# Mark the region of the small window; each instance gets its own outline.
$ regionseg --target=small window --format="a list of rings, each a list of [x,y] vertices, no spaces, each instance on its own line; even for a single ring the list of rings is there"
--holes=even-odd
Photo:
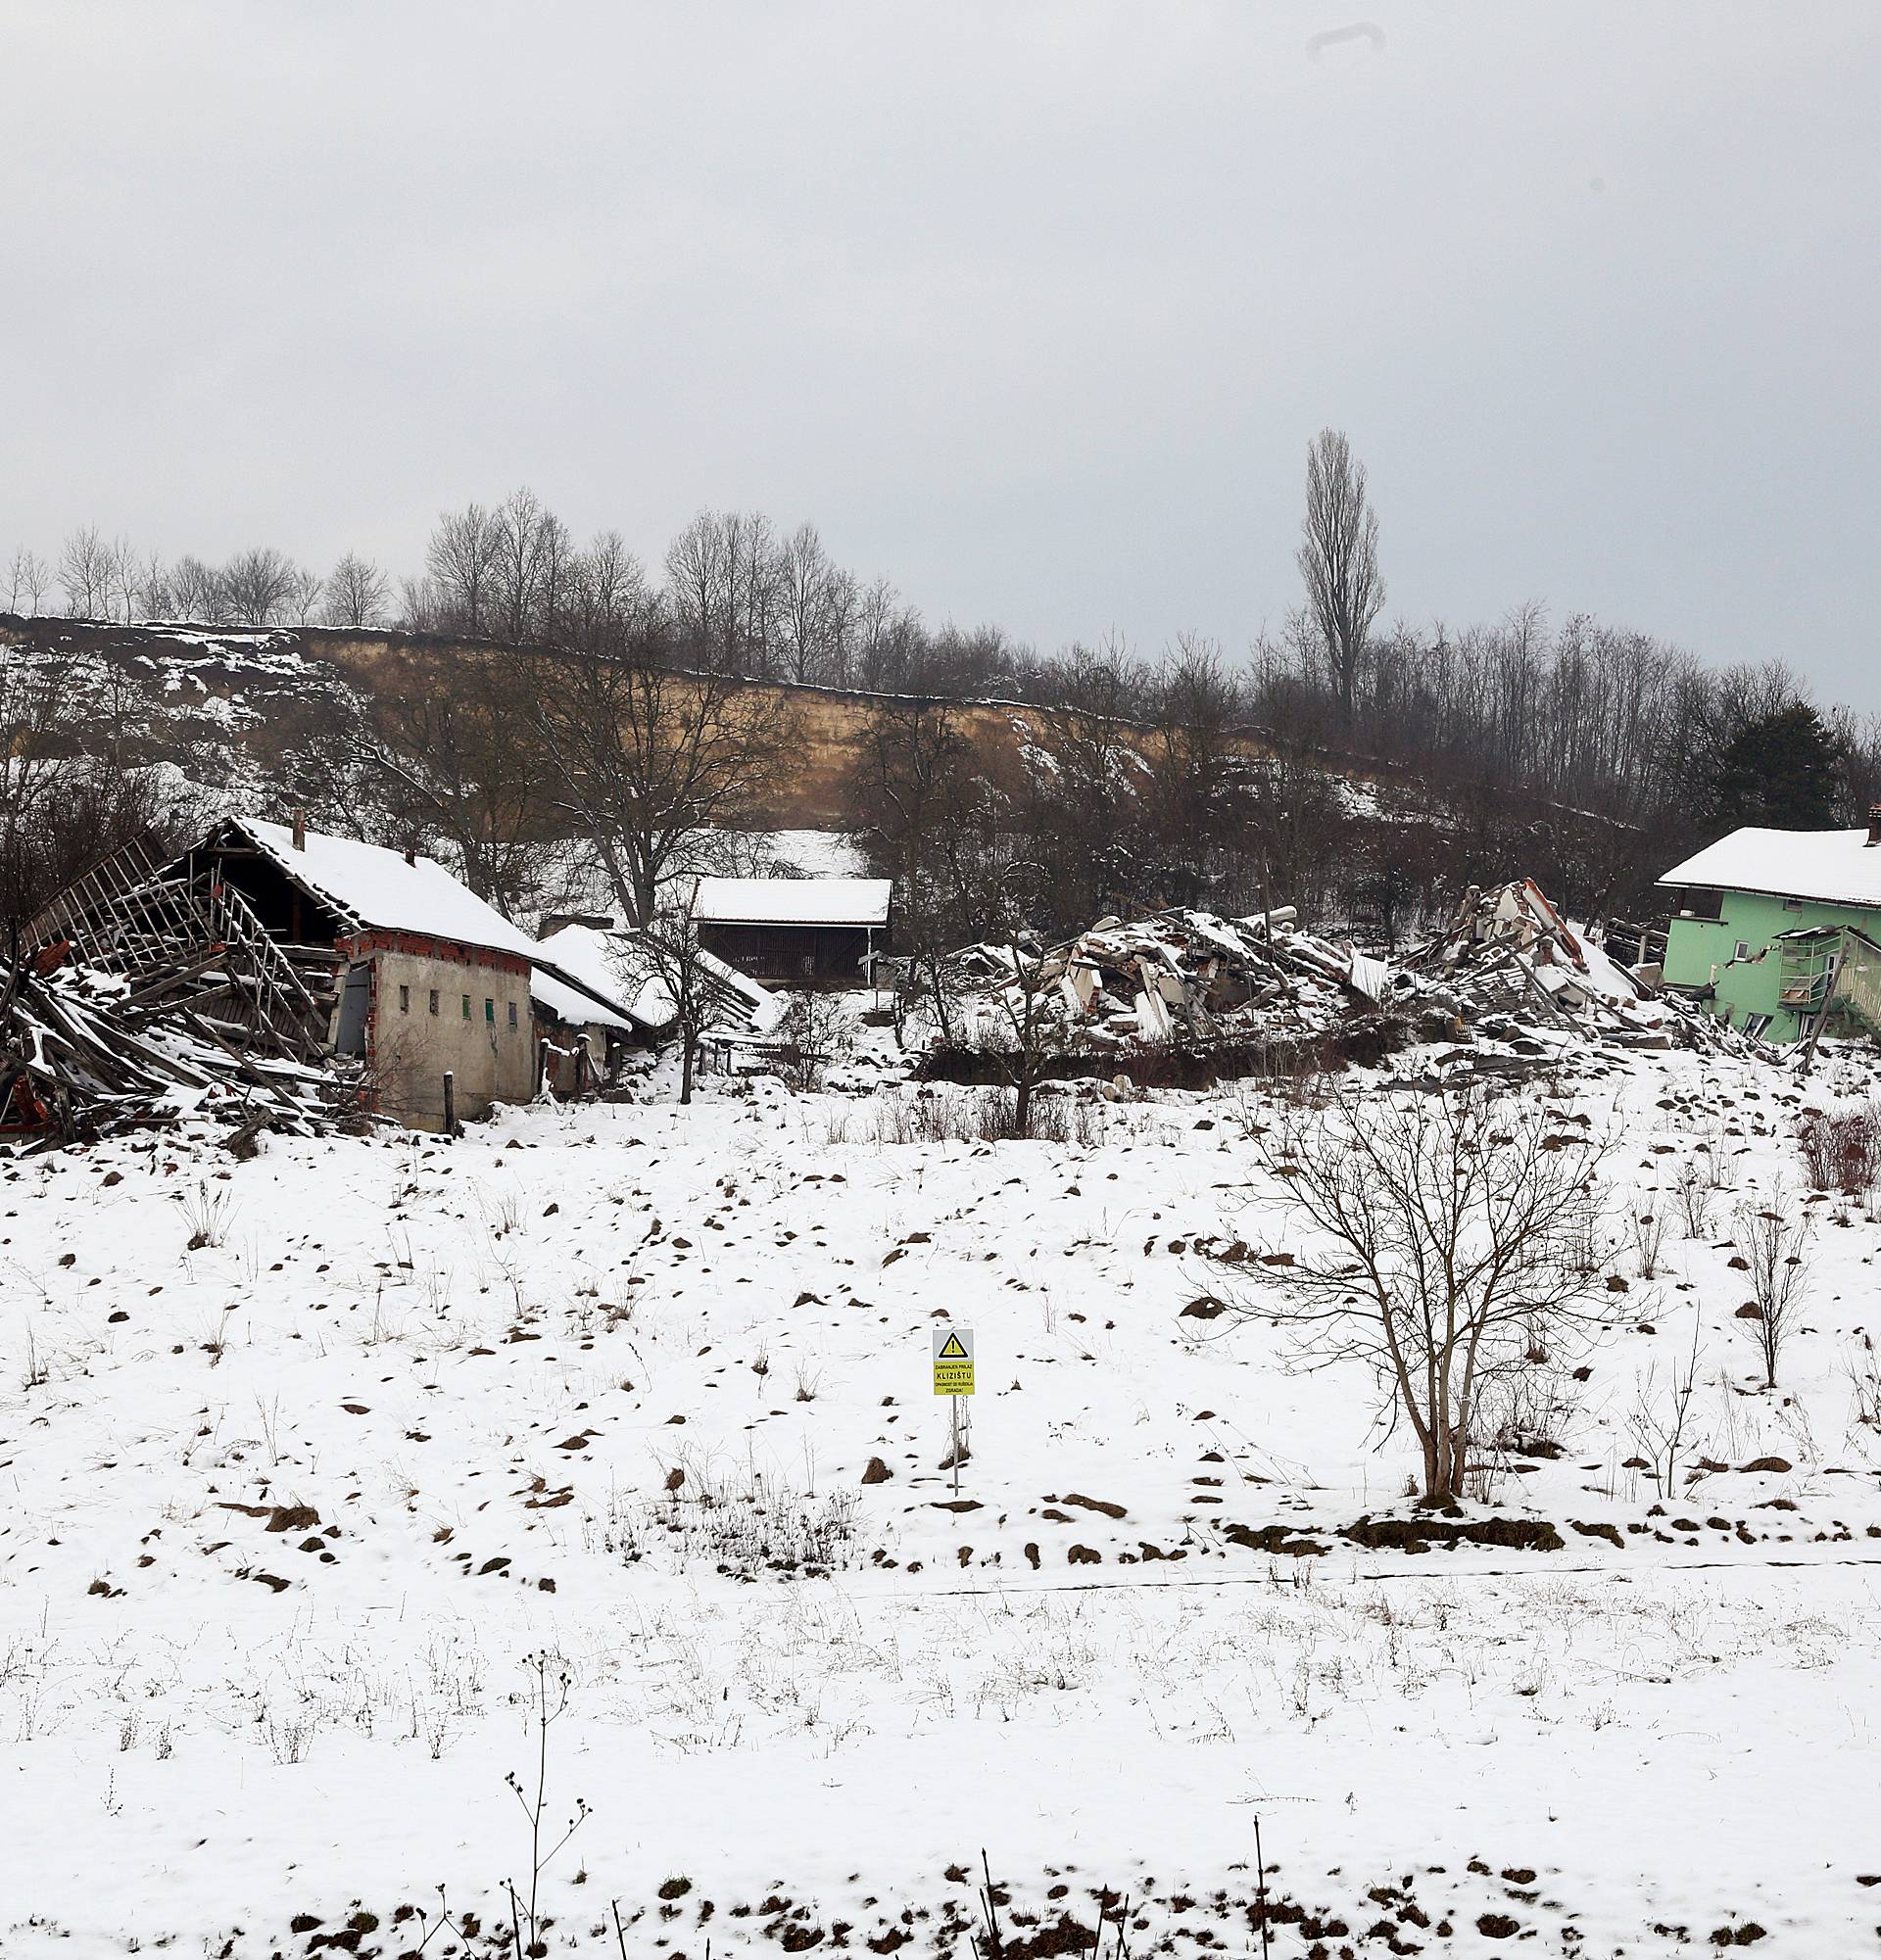
[[[402,984],[398,987],[399,1001],[399,1008],[401,1013],[408,1013],[410,1008],[410,986]]]
[[[486,998],[484,1004],[485,1013],[484,1017],[487,1025],[494,1027],[496,1019],[494,998]]]
[[[471,1018],[472,1010],[471,995],[465,994],[461,996],[461,1018],[467,1020]]]
[[[1752,948],[1748,942],[1740,938],[1735,943],[1734,959],[1738,961],[1747,961],[1751,958]]]
[[[431,1016],[438,1016],[440,1009],[440,995],[437,989],[429,989],[428,1011]]]
[[[1743,1031],[1754,1037],[1762,1037],[1771,1024],[1772,1016],[1767,1013],[1748,1014],[1743,1025]]]
[[[513,1000],[507,1003],[507,1024],[512,1030],[518,1027],[518,1012],[517,1005]]]

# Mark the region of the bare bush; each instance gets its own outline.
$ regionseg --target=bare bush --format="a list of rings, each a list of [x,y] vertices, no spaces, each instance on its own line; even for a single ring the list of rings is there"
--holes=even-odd
[[[226,1189],[212,1190],[206,1180],[199,1180],[193,1191],[186,1188],[176,1194],[190,1229],[187,1248],[192,1251],[220,1247],[224,1242],[234,1208],[233,1195]]]
[[[1637,1260],[1638,1277],[1649,1282],[1657,1277],[1665,1228],[1664,1214],[1656,1210],[1635,1215],[1632,1219],[1632,1233]]]
[[[1605,1322],[1596,1246],[1601,1206],[1595,1180],[1605,1146],[1574,1127],[1553,1123],[1542,1108],[1499,1103],[1473,1090],[1410,1097],[1381,1108],[1341,1095],[1326,1114],[1297,1110],[1254,1139],[1254,1152],[1291,1219],[1316,1233],[1320,1244],[1288,1252],[1289,1263],[1257,1265],[1270,1294],[1236,1303],[1247,1314],[1295,1326],[1309,1366],[1356,1359],[1373,1369],[1395,1414],[1408,1422],[1421,1447],[1424,1500],[1446,1502],[1460,1496],[1477,1400],[1489,1384],[1537,1365],[1575,1333]]]
[[[511,1911],[511,1952],[536,1960],[550,1950],[541,1936],[549,1923],[538,1913],[542,1873],[591,1814],[584,1799],[577,1797],[572,1815],[557,1836],[552,1823],[547,1828],[550,1733],[568,1707],[573,1676],[561,1657],[542,1649],[525,1657],[524,1666],[529,1722],[536,1758],[532,1768],[520,1774],[511,1770],[504,1779],[518,1802],[528,1828],[529,1874],[526,1896],[511,1880],[506,1884]]]
[[[1581,1406],[1571,1372],[1537,1362],[1534,1365],[1491,1379],[1477,1399],[1472,1439],[1478,1448],[1500,1456],[1553,1459],[1565,1454],[1564,1435]]]
[[[1016,1095],[999,1088],[985,1088],[951,1093],[929,1092],[913,1096],[884,1095],[872,1098],[859,1113],[834,1114],[826,1126],[825,1141],[835,1143],[865,1141],[878,1143],[959,1142],[979,1144],[1025,1140],[1047,1141],[1089,1148],[1102,1141],[1106,1124],[1102,1105],[1067,1095],[1042,1096],[1029,1102],[1024,1128],[1019,1123]]]
[[[1856,1424],[1881,1433],[1881,1366],[1872,1338],[1863,1330],[1850,1345],[1844,1361],[1853,1393],[1853,1417]]]
[[[820,1088],[826,1068],[853,1050],[854,1024],[840,998],[812,988],[788,994],[781,1029],[791,1048],[782,1072],[789,1085],[801,1093]]]
[[[1753,1296],[1748,1305],[1757,1311],[1736,1320],[1754,1342],[1764,1366],[1765,1388],[1775,1388],[1781,1350],[1800,1315],[1810,1227],[1809,1217],[1786,1211],[1781,1183],[1772,1190],[1767,1206],[1748,1203],[1738,1206],[1733,1243],[1737,1257],[1745,1262]]]
[[[1881,1166],[1881,1107],[1871,1103],[1857,1110],[1833,1113],[1811,1108],[1798,1122],[1798,1143],[1812,1189],[1862,1197],[1874,1188]]]
[[[1715,1192],[1735,1189],[1738,1179],[1737,1156],[1742,1146],[1732,1144],[1728,1129],[1721,1123],[1713,1123],[1708,1135],[1699,1140],[1695,1148],[1705,1156],[1709,1187]]]
[[[1691,1350],[1683,1362],[1673,1368],[1669,1381],[1662,1386],[1656,1362],[1638,1380],[1634,1403],[1627,1414],[1627,1430],[1636,1454],[1633,1467],[1644,1466],[1661,1498],[1674,1495],[1678,1470],[1692,1443],[1690,1432],[1691,1412],[1697,1385],[1701,1350],[1699,1318],[1695,1315]]]
[[[1708,1235],[1710,1228],[1711,1186],[1705,1174],[1696,1164],[1688,1160],[1681,1168],[1674,1190],[1686,1238],[1691,1241]]]

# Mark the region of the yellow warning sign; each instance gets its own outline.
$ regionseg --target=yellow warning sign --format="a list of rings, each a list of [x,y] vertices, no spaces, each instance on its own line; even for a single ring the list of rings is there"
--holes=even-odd
[[[939,1395],[972,1395],[975,1391],[975,1336],[970,1330],[951,1327],[937,1327],[933,1332],[934,1394]]]

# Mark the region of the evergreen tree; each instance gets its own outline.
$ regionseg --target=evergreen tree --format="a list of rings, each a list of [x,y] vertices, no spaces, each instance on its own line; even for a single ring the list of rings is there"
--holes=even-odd
[[[1810,705],[1797,701],[1746,723],[1729,741],[1722,753],[1716,790],[1716,814],[1722,822],[1800,830],[1830,828],[1836,822],[1846,760],[1843,745]]]

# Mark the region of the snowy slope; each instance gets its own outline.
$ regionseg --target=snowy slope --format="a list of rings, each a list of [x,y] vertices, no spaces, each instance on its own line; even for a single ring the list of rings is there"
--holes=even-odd
[[[477,1916],[458,1950],[492,1951],[506,1876],[528,1882],[526,1834],[503,1776],[534,1761],[520,1657],[546,1646],[572,1670],[569,1709],[550,1733],[550,1814],[593,1810],[543,1881],[555,1951],[616,1951],[607,1900],[618,1897],[633,1952],[965,1945],[982,1845],[1028,1939],[1127,1890],[1143,1919],[1131,1946],[1248,1945],[1255,1817],[1275,1888],[1305,1914],[1274,1950],[1490,1952],[1671,1952],[1755,1921],[1779,1955],[1867,1951],[1877,1916],[1868,1713],[1881,1683],[1876,1434],[1854,1418],[1881,1228],[1857,1207],[1817,1200],[1809,1313],[1779,1396],[1755,1395],[1728,1237],[1735,1203],[1799,1190],[1792,1086],[1772,1071],[1644,1054],[1580,1099],[1621,1137],[1617,1215],[1664,1203],[1682,1163],[1719,1165],[1706,1231],[1673,1230],[1561,1426],[1564,1457],[1492,1465],[1475,1514],[1554,1522],[1563,1551],[1362,1552],[1337,1532],[1398,1504],[1411,1459],[1357,1374],[1299,1372],[1277,1332],[1181,1310],[1223,1282],[1197,1245],[1286,1228],[1248,1166],[1252,1094],[1092,1107],[1085,1144],[907,1142],[888,1100],[828,1095],[514,1112],[463,1139],[270,1141],[250,1164],[168,1137],[4,1165],[0,1409],[0,1743],[13,1877],[0,1919],[7,1953],[299,1952],[364,1913],[358,1952],[416,1948],[414,1907]],[[1700,1482],[1663,1506],[1629,1458],[1628,1408],[1688,1347],[1701,1324]],[[978,1333],[980,1388],[956,1509],[927,1353],[943,1317]]]

